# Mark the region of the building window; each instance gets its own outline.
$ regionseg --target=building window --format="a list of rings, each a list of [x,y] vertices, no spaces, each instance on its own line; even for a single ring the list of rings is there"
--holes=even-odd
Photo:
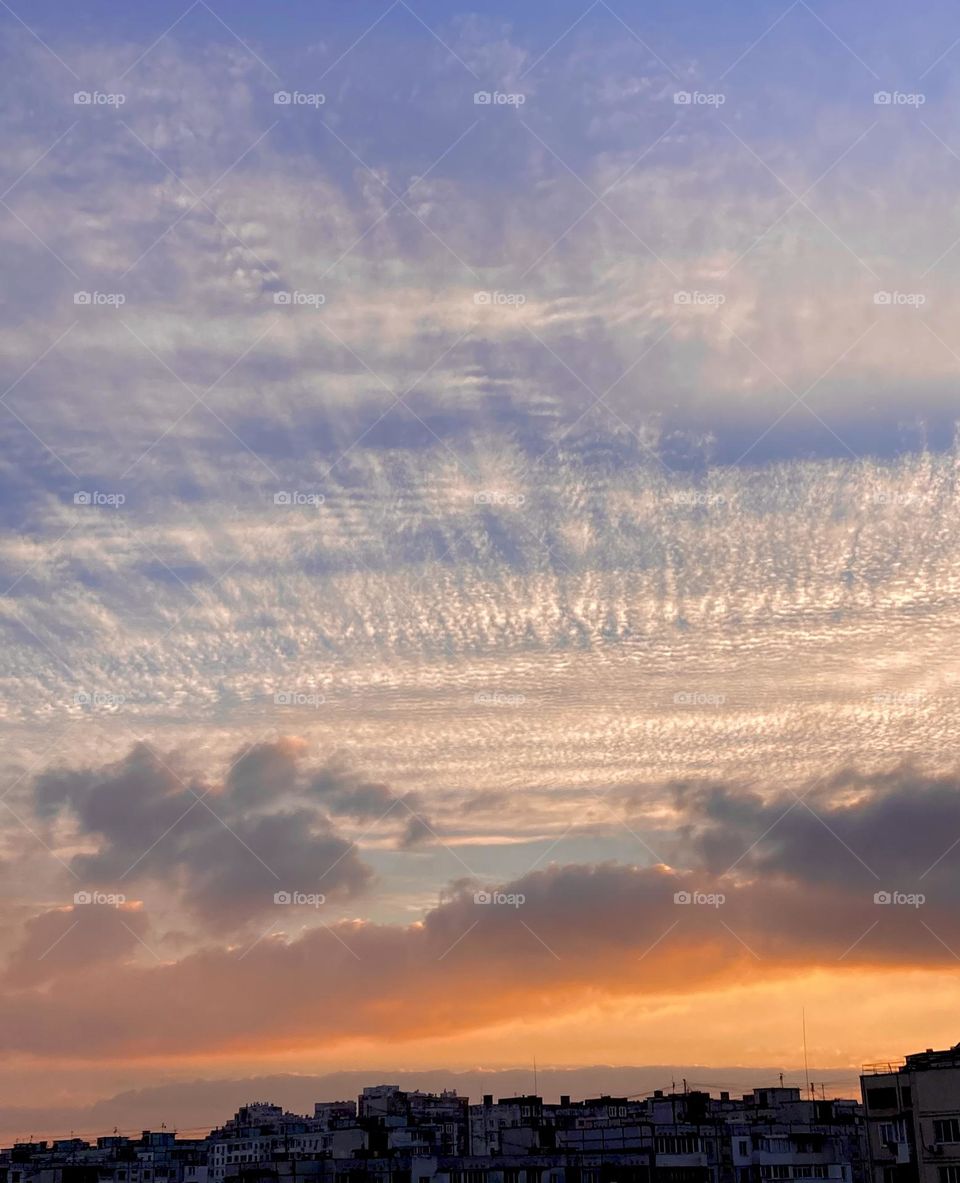
[[[658,1154],[666,1154],[670,1155],[698,1153],[702,1152],[702,1144],[700,1138],[693,1136],[657,1136],[656,1141],[656,1150]]]
[[[948,1118],[946,1119],[939,1119],[934,1121],[934,1141],[937,1143],[955,1143],[960,1142],[960,1119],[956,1118]]]
[[[960,1167],[953,1165],[941,1166],[938,1168],[939,1178],[939,1183],[960,1183]]]

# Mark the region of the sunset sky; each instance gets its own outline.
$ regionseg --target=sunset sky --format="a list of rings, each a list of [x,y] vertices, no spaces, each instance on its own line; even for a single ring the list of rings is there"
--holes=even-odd
[[[960,10],[952,3],[833,0],[593,0],[152,0],[2,0],[0,463],[3,725],[0,795],[0,1136],[104,1130],[169,1114],[128,1094],[198,1081],[185,1113],[216,1122],[233,1082],[278,1075],[520,1068],[636,1067],[639,1092],[656,1064],[803,1078],[802,1014],[810,1064],[850,1096],[861,1064],[960,1040],[960,790],[957,639],[960,622]]]

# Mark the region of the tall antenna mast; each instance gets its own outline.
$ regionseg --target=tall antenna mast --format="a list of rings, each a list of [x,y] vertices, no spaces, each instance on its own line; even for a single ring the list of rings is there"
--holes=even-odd
[[[808,1065],[806,1033],[805,1016],[805,1008],[802,1008],[802,1021],[803,1043],[805,1082],[807,1095],[809,1098],[810,1092],[810,1086]]]
[[[533,1063],[534,1085],[534,1095],[538,1095],[538,1084],[537,1069],[536,1056],[534,1055]]]

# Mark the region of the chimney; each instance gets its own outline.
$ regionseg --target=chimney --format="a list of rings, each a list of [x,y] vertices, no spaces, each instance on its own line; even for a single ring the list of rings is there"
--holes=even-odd
[[[720,1091],[720,1098],[721,1102],[729,1101],[730,1097],[729,1091]]]
[[[493,1103],[493,1094],[484,1094],[483,1097],[483,1103],[484,1107],[492,1107]]]

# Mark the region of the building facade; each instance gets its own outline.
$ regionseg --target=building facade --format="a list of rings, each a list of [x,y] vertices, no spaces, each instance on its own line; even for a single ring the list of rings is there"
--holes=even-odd
[[[960,1183],[960,1048],[959,1044],[949,1049],[911,1054],[903,1062],[866,1065],[861,1080],[871,1177],[871,1183]]]

